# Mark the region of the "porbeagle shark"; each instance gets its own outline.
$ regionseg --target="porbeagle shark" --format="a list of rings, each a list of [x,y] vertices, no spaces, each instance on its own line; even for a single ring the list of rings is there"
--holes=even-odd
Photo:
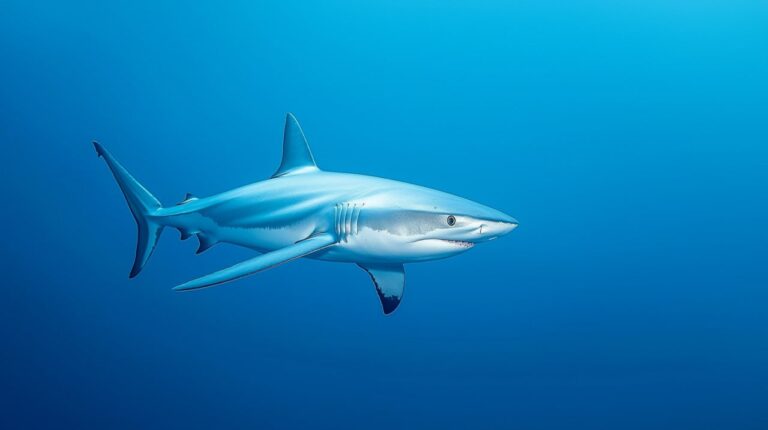
[[[302,257],[329,261],[355,263],[369,274],[376,288],[385,315],[397,309],[402,297],[405,283],[404,264],[446,258],[469,250],[478,243],[495,239],[512,231],[518,224],[515,219],[495,209],[443,192],[411,184],[370,176],[322,171],[318,168],[298,121],[289,112],[285,123],[282,162],[271,178],[205,198],[189,195],[175,206],[164,206],[143,186],[99,143],[93,142],[98,155],[104,158],[122,191],[138,225],[138,243],[130,278],[134,277],[141,271],[154,249],[164,227],[177,228],[183,240],[195,235],[200,240],[197,254],[222,241],[252,249],[262,254],[227,268],[178,285],[174,290],[185,291],[208,287],[238,279]]]

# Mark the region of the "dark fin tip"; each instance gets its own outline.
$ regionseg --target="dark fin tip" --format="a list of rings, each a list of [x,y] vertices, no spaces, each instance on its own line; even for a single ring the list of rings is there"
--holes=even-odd
[[[104,148],[98,143],[99,142],[94,140],[92,143],[93,144],[98,156],[101,157],[102,157],[104,153]]]
[[[389,315],[395,311],[399,305],[400,301],[398,298],[392,297],[381,296],[380,298],[381,300],[383,311],[385,315]]]
[[[196,254],[199,254],[209,249],[215,245],[217,241],[211,239],[211,238],[198,232],[197,237],[199,241],[199,245]]]

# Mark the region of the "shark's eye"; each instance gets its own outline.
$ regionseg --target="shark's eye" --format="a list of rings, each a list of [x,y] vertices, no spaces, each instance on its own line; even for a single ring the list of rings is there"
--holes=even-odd
[[[449,215],[446,220],[448,225],[450,226],[454,226],[456,223],[456,219],[453,215]]]

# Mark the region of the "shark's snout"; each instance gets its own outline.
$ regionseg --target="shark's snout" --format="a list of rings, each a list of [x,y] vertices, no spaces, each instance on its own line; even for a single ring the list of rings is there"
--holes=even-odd
[[[503,221],[483,221],[476,231],[478,236],[474,241],[477,242],[492,240],[507,234],[513,230],[518,226],[518,222],[509,216],[508,218]]]
[[[513,230],[518,227],[518,222],[516,221],[511,221],[509,222],[501,222],[500,224],[498,237],[499,236],[505,235]]]

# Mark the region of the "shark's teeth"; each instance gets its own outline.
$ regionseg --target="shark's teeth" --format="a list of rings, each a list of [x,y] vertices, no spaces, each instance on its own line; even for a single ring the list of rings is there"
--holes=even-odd
[[[463,241],[452,240],[444,239],[440,239],[442,240],[449,243],[459,246],[467,248],[472,248],[475,244],[471,242]]]

